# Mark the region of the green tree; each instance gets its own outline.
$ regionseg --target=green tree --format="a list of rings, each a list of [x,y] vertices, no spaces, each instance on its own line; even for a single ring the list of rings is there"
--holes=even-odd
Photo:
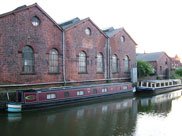
[[[152,73],[154,69],[149,63],[141,60],[137,60],[137,73],[139,78],[147,76],[151,74],[152,74]]]
[[[182,77],[182,68],[179,68],[175,69],[175,75],[178,77]]]

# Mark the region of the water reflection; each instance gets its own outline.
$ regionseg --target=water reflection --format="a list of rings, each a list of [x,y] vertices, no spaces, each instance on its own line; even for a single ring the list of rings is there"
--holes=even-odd
[[[180,97],[181,97],[181,91],[177,91],[169,93],[168,93],[155,96],[151,97],[149,97],[139,98],[138,103],[138,109],[139,113],[143,112],[147,113],[160,114],[164,116],[168,116],[167,115],[171,110],[172,104],[172,100],[176,99]]]
[[[176,92],[150,97],[140,97],[125,99],[117,99],[110,101],[99,103],[87,105],[70,107],[66,108],[61,108],[42,110],[30,112],[26,112],[18,114],[10,114],[0,113],[0,127],[2,136],[11,136],[15,134],[21,136],[29,136],[31,135],[38,136],[42,135],[47,136],[53,135],[51,136],[130,136],[163,135],[162,132],[167,130],[160,128],[159,123],[162,127],[164,121],[167,125],[169,122],[165,120],[174,117],[170,115],[177,114],[173,113],[174,109],[173,100],[178,100],[181,95],[181,91],[176,91]],[[153,125],[157,123],[159,125]],[[155,129],[155,133],[153,132]],[[157,126],[158,128],[154,127]]]

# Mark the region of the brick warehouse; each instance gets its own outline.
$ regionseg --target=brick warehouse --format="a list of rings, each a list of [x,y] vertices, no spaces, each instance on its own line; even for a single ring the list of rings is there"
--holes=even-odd
[[[0,15],[0,58],[1,62],[0,65],[0,85],[13,84],[18,84],[53,83],[65,83],[88,82],[93,81],[98,82],[100,81],[105,82],[108,80],[130,80],[130,70],[132,67],[136,67],[136,44],[126,31],[123,28],[119,29],[113,29],[102,30],[89,18],[81,20],[78,18],[65,22],[61,24],[57,24],[38,4],[32,4],[34,5],[20,7],[10,12]]]

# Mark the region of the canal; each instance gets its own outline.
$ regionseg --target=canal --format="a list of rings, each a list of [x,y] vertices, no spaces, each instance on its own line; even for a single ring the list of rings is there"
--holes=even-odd
[[[78,105],[66,107],[49,109],[44,109],[36,111],[32,111],[14,114],[4,113],[0,112],[0,136],[181,136],[182,131],[181,127],[182,119],[182,109],[181,107],[182,103],[181,90],[173,92],[155,96],[138,96],[124,99],[116,98],[112,100],[103,101],[101,102],[83,105]]]

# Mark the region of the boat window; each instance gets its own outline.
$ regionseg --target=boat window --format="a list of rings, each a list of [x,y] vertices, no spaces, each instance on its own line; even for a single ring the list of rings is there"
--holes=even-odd
[[[102,88],[102,93],[108,92],[108,89],[106,88]]]
[[[165,86],[168,86],[168,82],[165,82]]]
[[[158,83],[157,82],[156,87],[160,87],[160,84]]]
[[[142,86],[146,87],[146,82],[143,82]]]
[[[141,82],[139,82],[139,86],[141,86]]]
[[[172,85],[172,82],[169,82],[169,85]]]
[[[164,85],[164,83],[161,83],[162,88]]]
[[[84,91],[77,91],[77,96],[84,95]]]
[[[177,81],[173,81],[173,85],[176,85],[177,83]]]
[[[97,89],[93,89],[93,94],[97,94]]]
[[[123,89],[126,90],[128,89],[128,86],[123,86]]]
[[[54,93],[52,94],[47,94],[47,99],[55,99],[56,98],[56,94]]]
[[[64,97],[69,97],[69,92],[64,92]]]
[[[152,84],[152,87],[155,87],[155,84]]]
[[[148,83],[148,87],[151,87],[151,83]]]

